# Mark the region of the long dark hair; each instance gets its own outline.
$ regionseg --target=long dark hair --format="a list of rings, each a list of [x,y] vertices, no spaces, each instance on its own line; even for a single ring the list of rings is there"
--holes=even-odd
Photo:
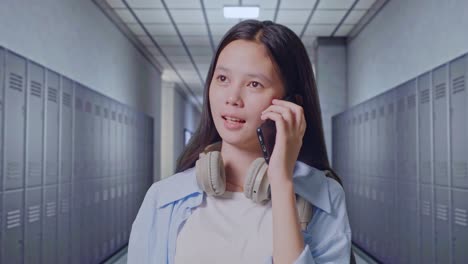
[[[201,152],[209,145],[222,140],[215,127],[211,112],[209,101],[209,89],[219,55],[228,44],[236,40],[246,40],[260,43],[265,46],[272,60],[279,71],[287,95],[297,94],[302,97],[302,105],[307,125],[298,159],[303,162],[320,170],[328,170],[332,172],[329,176],[335,179],[341,184],[341,180],[330,167],[324,138],[319,100],[313,70],[307,52],[300,38],[290,29],[282,25],[269,21],[245,20],[235,25],[226,33],[221,41],[213,58],[207,75],[204,92],[204,100],[199,127],[180,156],[177,162],[176,172],[180,172],[193,167]]]

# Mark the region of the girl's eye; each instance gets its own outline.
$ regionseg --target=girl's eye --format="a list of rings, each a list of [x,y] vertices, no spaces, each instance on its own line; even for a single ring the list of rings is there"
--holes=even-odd
[[[218,75],[217,78],[219,80],[222,82],[225,82],[227,78],[225,77],[227,76],[222,75]]]
[[[251,82],[252,87],[257,88],[264,86],[263,85],[256,81],[252,81],[254,82]]]

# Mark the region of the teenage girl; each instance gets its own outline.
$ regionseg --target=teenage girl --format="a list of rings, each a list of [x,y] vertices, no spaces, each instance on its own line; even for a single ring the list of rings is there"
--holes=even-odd
[[[220,43],[213,59],[207,76],[200,125],[179,159],[176,170],[176,174],[153,184],[148,191],[133,223],[128,249],[128,263],[328,263],[350,263],[351,249],[351,233],[346,208],[344,192],[339,179],[330,167],[324,140],[319,100],[312,67],[304,46],[296,34],[286,27],[269,21],[244,20],[228,31]],[[276,127],[275,145],[267,165],[257,137],[257,128],[267,120],[273,120]],[[304,205],[299,200],[311,205],[308,215]],[[289,96],[298,100],[281,100]]]

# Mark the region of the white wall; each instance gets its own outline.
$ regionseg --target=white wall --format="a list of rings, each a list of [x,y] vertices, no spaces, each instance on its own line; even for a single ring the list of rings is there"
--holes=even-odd
[[[193,132],[197,129],[200,118],[200,114],[197,107],[195,107],[185,95],[180,87],[173,83],[167,82],[163,82],[162,97],[162,119],[161,142],[161,179],[168,177],[174,174],[177,160],[185,147],[184,134],[184,128],[186,128]]]
[[[449,0],[445,1],[435,0],[391,0],[384,7],[364,29],[348,46],[348,107],[355,105],[377,95],[419,75],[437,66],[468,52],[468,17],[467,13],[468,7],[468,0]]]
[[[160,114],[159,102],[161,81],[160,74],[134,47],[117,28],[100,10],[91,0],[46,0],[38,1],[16,0],[0,0],[0,45],[76,81],[80,82],[88,87],[114,99],[137,109],[155,118],[154,165],[155,178],[159,177],[160,166],[159,162]]]

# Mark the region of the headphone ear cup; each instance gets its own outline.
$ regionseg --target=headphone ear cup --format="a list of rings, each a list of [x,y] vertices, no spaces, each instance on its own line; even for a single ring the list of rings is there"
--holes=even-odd
[[[258,158],[253,161],[249,168],[245,182],[244,187],[244,195],[248,198],[252,200],[257,203],[270,199],[270,187],[267,174],[268,166],[264,159],[265,158]]]
[[[224,194],[226,187],[226,181],[225,176],[224,167],[221,155],[219,151],[214,151],[206,153],[201,153],[199,158],[196,162],[196,176],[199,187],[209,195],[213,195],[216,196]]]

